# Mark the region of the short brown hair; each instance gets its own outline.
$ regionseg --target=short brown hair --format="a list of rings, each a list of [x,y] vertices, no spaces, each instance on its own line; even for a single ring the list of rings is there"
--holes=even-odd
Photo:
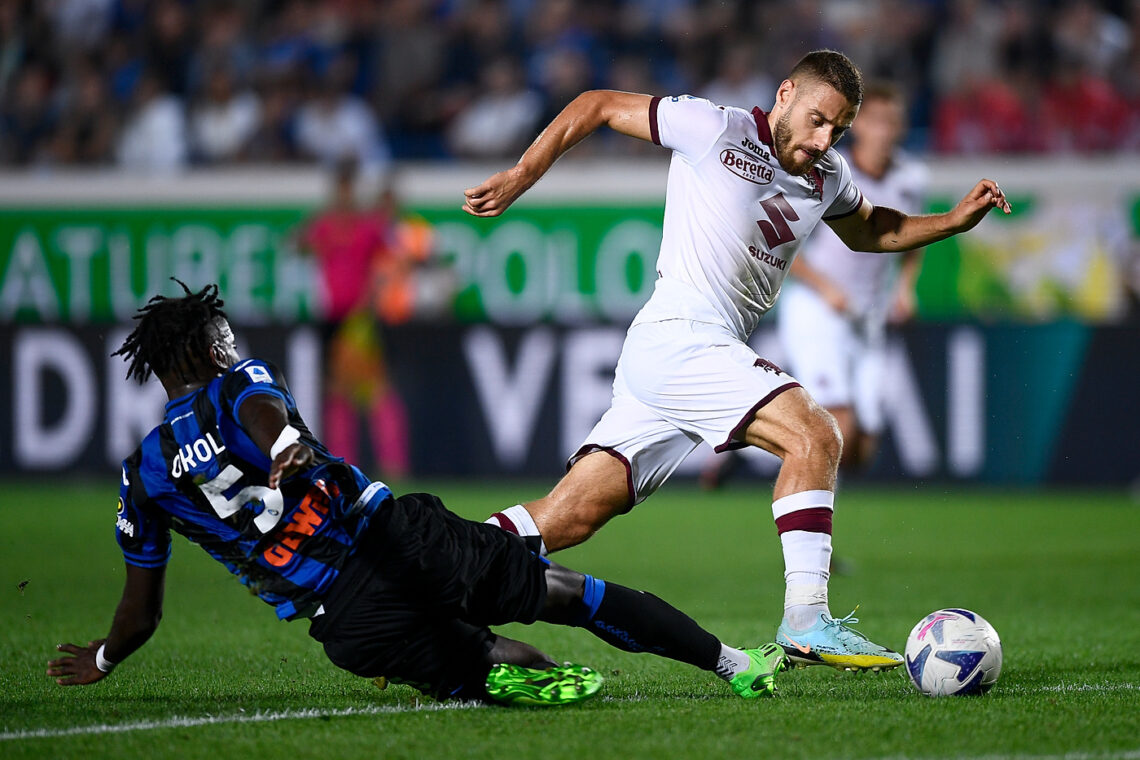
[[[805,79],[812,79],[826,84],[832,87],[842,95],[853,105],[861,105],[863,98],[863,79],[859,70],[851,60],[842,53],[832,50],[823,49],[810,52],[801,59],[793,68],[788,78],[795,82]]]

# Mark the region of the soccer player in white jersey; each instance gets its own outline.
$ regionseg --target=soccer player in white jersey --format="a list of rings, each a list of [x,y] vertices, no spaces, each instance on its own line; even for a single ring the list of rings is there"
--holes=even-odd
[[[847,627],[855,619],[831,617],[827,598],[834,492],[842,442],[835,421],[791,376],[755,354],[745,342],[763,314],[773,305],[798,246],[823,219],[851,249],[876,252],[913,250],[973,227],[994,207],[1010,212],[1005,196],[994,181],[981,179],[954,208],[944,214],[915,216],[869,202],[854,183],[847,163],[832,147],[855,119],[862,97],[862,76],[840,52],[821,50],[807,54],[780,85],[771,112],[725,107],[687,96],[664,98],[614,91],[588,91],[577,97],[545,128],[516,165],[465,191],[464,210],[477,217],[498,217],[549,170],[557,158],[601,126],[672,149],[655,291],[629,328],[616,371],[612,405],[569,461],[569,471],[546,497],[503,510],[487,520],[531,539],[536,548],[554,551],[585,541],[615,515],[623,514],[656,490],[702,439],[720,451],[751,445],[763,448],[783,459],[774,490],[772,508],[785,559],[785,608],[776,639],[795,662],[855,669],[879,669],[897,666],[902,657]],[[740,526],[733,545],[753,542],[750,526]]]
[[[791,277],[785,284],[778,313],[778,333],[789,368],[818,403],[834,415],[844,442],[841,468],[855,470],[866,466],[874,455],[883,425],[883,385],[887,323],[902,323],[913,317],[916,308],[915,285],[921,264],[921,249],[888,256],[851,251],[830,228],[822,224],[812,233],[790,268]],[[869,201],[913,214],[920,209],[927,173],[925,166],[898,148],[906,129],[904,101],[899,90],[886,82],[867,85],[858,117],[851,129],[852,146],[846,155],[855,181]]]

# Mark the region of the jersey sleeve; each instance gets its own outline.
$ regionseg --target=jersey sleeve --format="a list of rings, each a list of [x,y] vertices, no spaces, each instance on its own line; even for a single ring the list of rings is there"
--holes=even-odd
[[[149,568],[163,567],[168,563],[171,552],[171,540],[169,518],[163,510],[146,510],[147,499],[138,469],[130,459],[123,465],[116,523],[116,537],[126,562],[132,565]]]
[[[278,367],[270,363],[259,359],[248,359],[238,363],[224,378],[221,391],[223,403],[228,406],[234,418],[239,419],[240,406],[249,397],[256,394],[267,394],[281,399],[290,411],[295,410],[296,404]]]
[[[859,209],[862,204],[864,196],[855,183],[850,167],[843,155],[833,151],[836,158],[836,180],[837,188],[835,197],[823,214],[823,221],[832,221],[850,215]]]
[[[650,125],[653,142],[674,151],[691,160],[697,160],[704,156],[715,144],[728,125],[728,115],[724,107],[716,105],[709,101],[688,95],[665,98],[655,97],[650,102]]]

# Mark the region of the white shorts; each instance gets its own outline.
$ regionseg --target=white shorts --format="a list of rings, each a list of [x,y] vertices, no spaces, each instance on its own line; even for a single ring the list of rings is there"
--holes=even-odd
[[[775,365],[763,359],[723,327],[680,319],[635,325],[628,332],[616,370],[612,404],[568,463],[569,467],[590,452],[604,450],[619,458],[627,468],[631,505],[639,503],[658,488],[703,439],[718,452],[745,446],[737,440],[759,409],[785,390],[800,386],[797,381]]]
[[[860,323],[845,317],[832,309],[815,291],[805,286],[788,284],[781,295],[778,323],[778,333],[788,365],[817,403],[826,408],[852,407],[860,430],[873,434],[880,433],[884,425],[883,396],[886,356],[884,326],[881,321],[865,320]]]

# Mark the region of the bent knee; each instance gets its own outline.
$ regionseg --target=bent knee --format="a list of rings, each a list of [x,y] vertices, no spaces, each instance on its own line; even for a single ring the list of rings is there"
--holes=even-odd
[[[579,544],[591,537],[606,524],[606,522],[621,511],[608,502],[592,500],[575,501],[569,498],[559,499],[549,497],[536,503],[537,508],[533,512],[536,524],[549,551],[554,551]]]
[[[587,540],[612,518],[627,511],[631,505],[625,470],[615,459],[603,453],[594,453],[578,462],[548,496],[526,505],[538,528],[549,551],[570,547]]]
[[[810,459],[822,458],[837,465],[841,458],[843,449],[843,439],[838,423],[833,415],[813,401],[803,409],[795,423],[791,426],[786,446],[788,455],[799,458]]]

